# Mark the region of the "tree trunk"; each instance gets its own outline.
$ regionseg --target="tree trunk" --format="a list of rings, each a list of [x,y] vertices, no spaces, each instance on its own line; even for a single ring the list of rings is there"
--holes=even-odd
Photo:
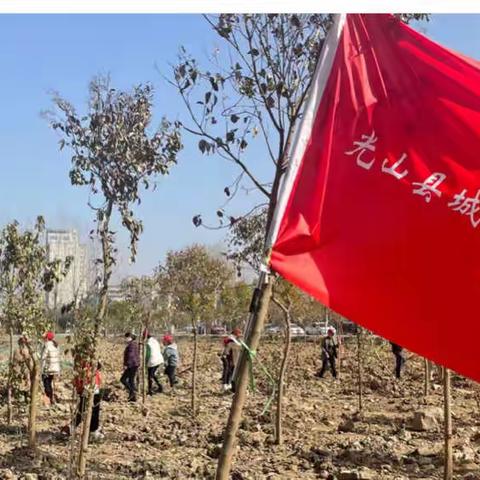
[[[452,442],[452,429],[451,406],[451,377],[449,369],[443,368],[444,394],[444,441],[445,445],[444,472],[444,480],[452,480],[453,478]]]
[[[142,405],[145,406],[146,402],[147,385],[146,366],[146,340],[147,342],[146,334],[147,328],[144,322],[141,327],[141,332],[140,347],[141,369],[141,374],[142,396]]]
[[[344,352],[345,346],[343,342],[343,330],[340,321],[336,320],[336,333],[338,344],[337,368],[337,378],[340,378],[343,370],[343,366]]]
[[[79,477],[84,479],[86,467],[88,446],[89,442],[90,426],[91,422],[94,398],[95,378],[96,369],[91,369],[92,375],[93,380],[89,386],[87,393],[87,401],[86,408],[83,419],[83,428],[81,437],[80,442],[80,448],[78,460],[78,468],[77,472]]]
[[[143,342],[142,353],[142,403],[145,407],[146,402],[147,388],[146,359],[146,340],[145,338]]]
[[[30,373],[30,403],[29,407],[28,430],[28,447],[35,450],[36,444],[36,421],[38,409],[38,399],[40,376],[40,366],[39,361],[35,358],[33,358],[33,364],[32,369]]]
[[[12,384],[14,355],[13,354],[13,329],[14,328],[10,327],[9,332],[9,365],[7,397],[7,421],[8,425],[11,425],[13,418],[13,388]]]
[[[284,312],[284,317],[286,325],[285,342],[283,356],[278,379],[277,386],[277,405],[276,420],[275,439],[275,444],[279,445],[283,445],[283,436],[282,413],[283,405],[284,383],[285,374],[287,369],[291,343],[290,327],[291,323],[290,312],[287,308]]]
[[[438,377],[439,382],[444,382],[445,380],[445,369],[439,365],[436,365],[436,368],[437,372],[439,379]]]
[[[76,391],[74,386],[72,386],[72,395],[71,399],[72,403],[71,409],[70,428],[70,434],[69,457],[69,479],[74,477],[74,468],[76,457],[76,453],[77,449],[75,448],[77,432],[76,426],[77,406],[77,398]]]
[[[430,379],[431,381],[430,374],[431,376],[430,369],[430,364],[429,360],[425,358],[424,361],[424,375],[425,373],[424,382],[424,396],[426,397],[429,395],[430,391]]]
[[[243,408],[245,403],[248,380],[248,359],[247,352],[242,349],[236,374],[235,394],[233,399],[228,421],[224,435],[224,440],[222,450],[218,462],[216,474],[216,480],[228,480],[235,446],[237,432],[240,424]],[[253,315],[246,342],[250,349],[256,351],[258,346],[266,317],[268,312],[269,304],[272,294],[272,279],[265,283],[267,279],[265,274],[261,274],[259,283],[260,289],[258,308]]]
[[[98,336],[100,328],[106,313],[108,300],[108,285],[111,275],[112,270],[111,263],[111,245],[109,239],[109,224],[114,202],[110,200],[106,208],[104,220],[100,230],[102,246],[103,276],[98,307],[95,320],[94,329],[94,342],[92,355],[90,359],[90,370],[91,374],[90,385],[87,394],[87,403],[82,432],[78,462],[77,474],[82,479],[85,475],[89,438],[93,404],[94,400],[95,381],[97,366],[97,348]]]
[[[192,415],[195,419],[197,413],[196,388],[196,380],[197,358],[197,323],[195,319],[192,323],[193,325],[193,338],[194,342],[193,347],[193,356],[192,373],[192,377],[191,382],[192,380],[191,404]]]
[[[358,327],[357,336],[357,353],[358,375],[358,405],[359,411],[361,414],[363,407],[363,363],[362,340],[362,331],[361,327]]]
[[[228,480],[231,467],[235,443],[245,401],[248,382],[248,360],[247,353],[243,349],[234,373],[235,383],[235,392],[230,411],[229,417],[224,435],[224,440],[221,453],[217,465],[216,480]],[[247,322],[245,334],[246,345],[255,352],[258,346],[268,312],[273,289],[273,278],[262,272],[258,283],[260,290],[255,310]],[[282,177],[285,171],[286,162],[291,143],[295,122],[290,125],[285,143],[280,145],[277,167],[271,190],[268,209],[266,227],[265,248],[270,249],[271,224],[274,218],[278,194]],[[297,105],[297,115],[300,110],[301,105]]]
[[[142,378],[143,376],[142,385],[143,385],[142,398],[143,403],[145,406],[146,399],[148,379],[147,370],[146,351],[147,353],[147,343],[148,339],[146,335],[150,329],[152,322],[152,312],[150,308],[147,315],[146,322],[144,326],[143,335],[143,340],[142,363]]]

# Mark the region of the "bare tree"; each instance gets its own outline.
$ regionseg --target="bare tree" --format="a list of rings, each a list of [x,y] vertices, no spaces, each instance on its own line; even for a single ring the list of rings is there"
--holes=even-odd
[[[222,40],[222,49],[211,58],[213,69],[202,68],[199,62],[182,49],[171,80],[184,102],[189,120],[183,123],[184,130],[198,139],[198,148],[203,155],[217,155],[238,168],[238,175],[224,190],[227,200],[216,212],[220,223],[213,228],[231,228],[241,219],[257,214],[259,209],[265,209],[266,218],[260,254],[261,263],[268,264],[269,254],[265,247],[265,234],[269,231],[276,205],[281,180],[289,161],[288,152],[293,133],[301,117],[308,89],[321,47],[332,22],[332,15],[240,14],[223,14],[215,17],[207,16],[206,20]],[[241,418],[247,384],[246,353],[242,352],[237,371],[237,388],[229,418],[216,478],[226,480],[229,474],[236,434]],[[252,301],[252,324],[245,338],[249,348],[256,351],[271,296],[272,286],[269,275],[263,272]],[[242,187],[256,190],[261,199],[253,209],[239,216],[228,215],[226,208]],[[264,148],[250,156],[248,146],[257,141]],[[196,226],[205,225],[201,215],[197,213],[192,220]],[[403,21],[422,17],[422,15],[403,15]],[[263,173],[269,164],[271,174],[266,179]]]
[[[60,149],[68,147],[72,153],[70,176],[72,185],[89,187],[92,201],[87,202],[95,214],[96,229],[90,232],[99,236],[103,255],[95,261],[104,268],[101,273],[99,302],[93,326],[94,342],[92,352],[91,365],[96,365],[98,335],[106,312],[108,286],[115,260],[115,233],[112,229],[112,218],[115,209],[118,213],[122,224],[130,234],[130,245],[131,261],[135,260],[138,239],[143,229],[142,222],[134,217],[133,205],[140,203],[142,187],[150,189],[152,180],[158,175],[165,175],[176,161],[178,152],[182,148],[178,126],[164,119],[156,132],[151,137],[148,133],[152,118],[153,88],[149,85],[136,85],[131,92],[118,91],[112,87],[108,78],[98,77],[90,82],[89,91],[90,97],[86,114],[80,116],[70,103],[58,95],[52,99],[57,110],[50,116],[52,128],[61,134]],[[78,473],[82,478],[85,474],[86,458],[93,401],[94,377],[93,373],[86,416],[83,428],[81,450],[79,457]],[[98,201],[97,205],[92,204],[94,198]]]
[[[210,316],[216,305],[216,298],[233,276],[233,272],[223,259],[217,258],[210,255],[205,247],[198,245],[193,245],[182,250],[168,252],[165,263],[158,267],[158,278],[160,283],[164,285],[164,291],[169,291],[175,300],[177,310],[186,312],[190,316],[194,339],[194,346],[192,372],[192,391],[191,402],[192,416],[195,417],[197,413],[196,390],[196,375],[198,343],[197,338],[198,325],[201,318]]]

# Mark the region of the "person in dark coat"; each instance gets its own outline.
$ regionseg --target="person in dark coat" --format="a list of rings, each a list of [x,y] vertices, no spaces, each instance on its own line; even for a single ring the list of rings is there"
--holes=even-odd
[[[336,360],[338,356],[338,342],[335,335],[335,329],[331,326],[327,331],[327,336],[324,337],[322,341],[322,365],[321,370],[316,374],[319,378],[323,377],[329,365],[330,367],[333,378],[337,378],[336,364]]]
[[[228,344],[232,341],[229,336],[222,339],[224,348],[221,355],[222,367],[222,373],[221,380],[224,392],[230,388],[230,371],[227,355],[228,352],[227,349]]]
[[[127,390],[129,395],[128,401],[132,402],[136,402],[136,376],[140,362],[138,345],[135,341],[135,335],[126,332],[125,337],[127,344],[124,353],[124,362],[123,360],[124,371],[120,380]]]
[[[231,388],[231,392],[235,393],[235,382],[233,379],[234,372],[240,356],[242,347],[240,342],[242,335],[242,331],[238,328],[234,328],[231,335],[229,337],[229,342],[226,344],[224,353],[226,360],[227,369],[226,370],[226,383],[227,387],[225,389]]]
[[[405,362],[405,359],[403,355],[403,349],[404,348],[399,345],[392,342],[390,342],[392,350],[392,352],[395,357],[395,363],[396,361],[395,370],[395,375],[397,379],[401,379],[401,371],[403,366]]]

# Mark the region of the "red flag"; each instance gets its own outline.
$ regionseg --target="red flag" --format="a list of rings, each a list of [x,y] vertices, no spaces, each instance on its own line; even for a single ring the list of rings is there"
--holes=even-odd
[[[382,336],[471,378],[480,379],[480,64],[439,46],[390,15],[346,15],[337,20],[316,74],[313,92],[303,124],[298,133],[277,214],[280,225],[274,226],[271,265],[274,270],[342,315]]]

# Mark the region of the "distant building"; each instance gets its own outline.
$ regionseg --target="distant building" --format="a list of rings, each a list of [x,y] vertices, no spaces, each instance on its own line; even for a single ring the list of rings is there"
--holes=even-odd
[[[107,296],[110,301],[124,301],[126,298],[126,293],[125,288],[121,285],[110,285],[108,288]]]
[[[60,308],[62,305],[70,303],[77,297],[79,299],[85,297],[87,293],[87,251],[86,246],[79,243],[79,239],[76,230],[47,230],[46,235],[47,254],[49,260],[59,259],[63,260],[70,255],[73,259],[69,272],[65,278],[50,292],[47,295],[47,304],[49,308]]]

